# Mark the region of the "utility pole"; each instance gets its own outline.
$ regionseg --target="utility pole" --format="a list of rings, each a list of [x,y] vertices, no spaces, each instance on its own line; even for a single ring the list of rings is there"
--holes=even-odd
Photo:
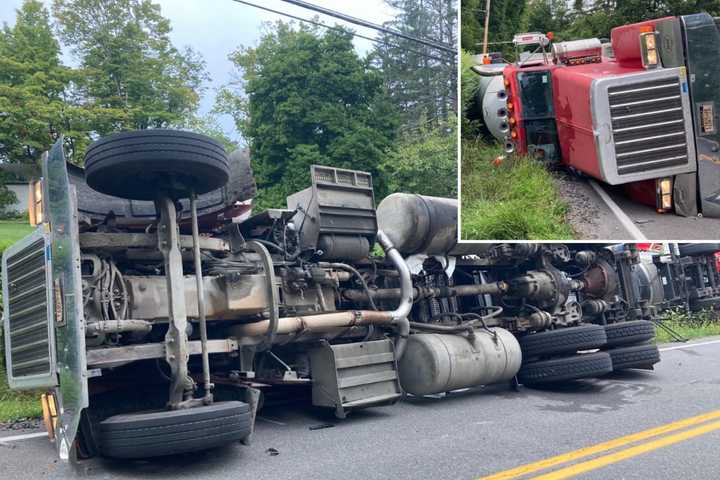
[[[486,0],[485,17],[484,30],[483,51],[483,55],[487,55],[488,51],[488,38],[489,22],[490,14],[491,0]]]

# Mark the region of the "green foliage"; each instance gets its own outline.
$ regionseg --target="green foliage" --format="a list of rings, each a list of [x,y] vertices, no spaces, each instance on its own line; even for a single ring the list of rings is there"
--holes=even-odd
[[[423,126],[413,135],[402,140],[395,150],[391,151],[381,165],[382,176],[387,180],[385,184],[387,193],[398,192],[411,192],[426,195],[446,197],[457,197],[457,145],[456,124],[453,120],[445,125],[433,128]]]
[[[202,82],[208,78],[201,57],[189,48],[182,51],[173,46],[169,37],[171,29],[169,21],[161,15],[160,7],[148,0],[53,0],[53,11],[61,38],[71,49],[80,62],[80,70],[75,81],[75,91],[85,109],[83,116],[86,131],[102,135],[121,130],[168,127],[183,124],[193,116],[198,106]]]
[[[484,16],[485,0],[462,0],[461,5],[461,49],[467,51],[475,51],[479,48],[475,43],[481,40],[484,24]]]
[[[11,422],[24,419],[40,417],[42,413],[38,392],[21,392],[10,390],[6,382],[6,372],[4,366],[4,352],[0,348],[0,353],[3,354],[3,360],[0,360],[0,422]]]
[[[716,0],[598,0],[586,2],[578,1],[572,2],[572,6],[564,0],[532,0],[529,6],[527,18],[528,31],[554,32],[557,40],[565,40],[594,37],[609,38],[611,29],[618,26],[666,16],[675,16],[701,12],[705,11],[715,16],[720,15],[720,3]]]
[[[488,146],[480,142],[463,139],[462,150],[462,171],[461,234],[463,239],[474,240],[565,240],[574,238],[574,233],[565,218],[567,206],[559,196],[551,175],[543,165],[530,159],[513,157],[505,159],[497,167],[492,161],[503,153],[501,148]]]
[[[683,309],[677,308],[665,312],[666,319],[661,322],[682,337],[690,339],[709,336],[720,335],[720,317],[716,311],[706,309],[699,312],[688,312]],[[670,333],[661,327],[656,327],[657,334],[656,341],[662,343],[677,341]]]
[[[398,118],[384,91],[380,74],[356,55],[349,32],[330,30],[322,32],[302,26],[296,29],[290,24],[279,22],[272,26],[255,48],[240,48],[230,55],[230,59],[242,75],[241,83],[227,86],[218,94],[217,111],[232,114],[238,128],[250,144],[254,171],[260,192],[257,202],[260,208],[284,206],[287,194],[306,188],[309,184],[309,165],[316,164],[369,171],[377,178],[381,161],[394,140]],[[380,180],[380,191],[384,188]]]
[[[488,39],[489,43],[488,52],[501,52],[505,58],[511,58],[515,49],[510,43],[497,43],[499,42],[510,42],[515,34],[525,30],[525,16],[528,0],[504,0],[491,2],[489,29]],[[463,1],[463,28],[468,21],[471,27],[469,31],[462,31],[462,48],[473,53],[482,52],[482,45],[484,33],[485,10],[485,0],[471,0],[466,7],[464,0]]]
[[[38,0],[26,0],[17,12],[16,24],[12,27],[4,26],[0,33],[0,113],[0,161],[35,163],[64,129],[70,113],[65,110],[64,96],[71,77],[70,71],[59,63],[60,47],[52,32],[48,12]]]
[[[482,118],[470,120],[473,116],[468,116],[468,112],[473,109],[477,109],[476,104],[476,96],[480,87],[480,77],[470,70],[474,63],[469,52],[461,49],[461,75],[460,79],[461,85],[461,100],[462,112],[460,128],[461,132],[463,138],[476,138],[482,130],[483,125]]]
[[[60,45],[53,33],[48,12],[39,0],[25,0],[12,27],[5,26],[0,33],[0,119],[0,161],[36,165],[41,154],[63,134],[70,160],[80,164],[87,145],[97,136],[128,129],[175,126],[189,122],[197,108],[202,80],[207,78],[202,59],[191,50],[179,51],[169,41],[170,24],[160,13],[159,7],[148,0],[53,0],[53,10],[57,27],[64,42],[71,46],[80,63],[79,70],[63,66],[60,60]]]
[[[378,44],[370,56],[372,60],[380,69],[390,100],[401,114],[401,122],[404,126],[415,128],[421,121],[430,122],[434,127],[442,125],[450,114],[456,110],[457,100],[457,65],[456,55],[389,34],[383,34],[379,37],[383,43]],[[384,0],[399,13],[396,17],[385,25],[413,36],[431,39],[437,42],[455,46],[457,41],[457,0]]]

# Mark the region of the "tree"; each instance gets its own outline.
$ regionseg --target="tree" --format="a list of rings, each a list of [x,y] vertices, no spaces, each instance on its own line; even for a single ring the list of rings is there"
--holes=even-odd
[[[286,195],[309,186],[309,165],[318,164],[369,171],[376,176],[385,151],[392,145],[397,125],[397,116],[385,97],[380,74],[366,62],[360,59],[354,50],[351,32],[330,30],[320,33],[317,29],[278,22],[268,30],[256,48],[239,48],[229,56],[242,77],[238,82],[224,87],[218,95],[217,111],[231,114],[244,137],[248,140],[260,194],[257,200],[260,207],[278,207],[284,205]]]
[[[461,49],[471,52],[478,50],[476,43],[482,38],[482,34],[484,18],[484,0],[463,0],[461,3],[461,27],[460,31],[461,37]],[[481,7],[481,1],[483,2]]]
[[[419,132],[401,143],[393,151],[389,152],[382,165],[381,170],[387,182],[387,192],[410,192],[427,195],[446,197],[457,197],[457,147],[455,126],[456,122],[453,117],[446,124],[446,128],[437,128],[431,129],[426,126],[421,126]]]
[[[88,109],[87,119],[94,132],[103,135],[120,130],[168,127],[186,123],[197,110],[202,82],[208,78],[202,58],[188,47],[182,51],[173,46],[169,38],[170,22],[161,15],[160,8],[149,0],[53,0],[53,11],[62,40],[80,61],[81,73],[77,85],[77,92]]]
[[[36,163],[41,154],[63,133],[67,124],[69,113],[65,107],[65,91],[72,77],[71,71],[59,63],[60,47],[52,32],[48,13],[39,0],[26,0],[17,12],[16,22],[12,28],[5,25],[0,32],[0,113],[0,162],[26,163]]]
[[[379,43],[373,53],[373,61],[381,69],[386,87],[390,94],[390,98],[402,115],[402,124],[417,126],[420,118],[437,126],[442,124],[452,111],[456,111],[457,99],[457,55],[388,34],[379,36],[383,43]],[[410,35],[427,39],[454,47],[457,41],[457,12],[455,0],[387,0],[385,1],[399,13],[391,22],[386,22],[386,26]]]

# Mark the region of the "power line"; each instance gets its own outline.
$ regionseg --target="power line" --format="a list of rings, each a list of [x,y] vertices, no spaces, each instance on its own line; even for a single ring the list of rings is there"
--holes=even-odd
[[[454,55],[457,53],[454,47],[446,44],[409,35],[394,29],[390,29],[368,21],[309,3],[302,0],[282,0],[282,1],[304,8],[337,18],[344,20],[344,21],[393,35],[443,51],[451,53]]]
[[[308,19],[260,5],[244,0],[232,0],[234,2],[257,8],[272,13],[284,16],[334,31],[349,33],[353,36],[394,48],[398,48],[406,51],[438,61],[447,63],[448,59],[436,56],[390,43],[381,39],[373,38],[350,31],[340,27],[336,27],[312,20]]]

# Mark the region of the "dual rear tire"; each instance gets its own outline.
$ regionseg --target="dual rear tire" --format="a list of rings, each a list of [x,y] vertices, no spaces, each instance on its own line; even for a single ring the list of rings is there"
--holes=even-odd
[[[661,360],[657,346],[651,343],[655,336],[655,328],[653,323],[645,320],[636,320],[603,326],[590,324],[526,335],[519,339],[523,354],[524,363],[518,374],[518,382],[528,385],[550,383],[600,377],[612,372],[635,368],[649,369]],[[589,350],[597,350],[591,353],[582,353]]]

